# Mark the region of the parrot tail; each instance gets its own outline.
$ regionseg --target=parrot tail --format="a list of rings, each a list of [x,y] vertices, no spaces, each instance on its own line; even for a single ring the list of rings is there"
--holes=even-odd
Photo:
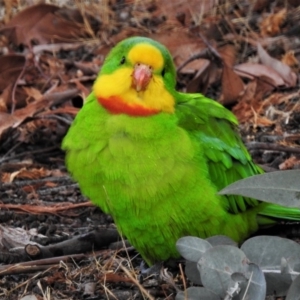
[[[300,222],[300,209],[296,208],[285,207],[280,205],[272,204],[266,204],[268,205],[264,205],[262,209],[258,211],[257,220],[259,225],[262,226],[270,225],[278,223],[279,220],[283,220],[296,221]]]

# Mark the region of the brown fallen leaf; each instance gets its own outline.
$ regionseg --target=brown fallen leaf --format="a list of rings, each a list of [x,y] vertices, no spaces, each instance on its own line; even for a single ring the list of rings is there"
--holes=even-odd
[[[254,115],[252,110],[251,107],[252,107],[251,102],[247,101],[239,101],[232,109],[233,112],[237,118],[240,124],[252,124],[254,119]]]
[[[202,66],[197,72],[192,80],[188,82],[187,86],[186,87],[186,92],[191,93],[200,92],[204,93],[207,89],[209,81],[210,68],[211,64],[209,60],[203,59],[199,60],[203,63]],[[182,73],[186,73],[183,71],[188,69],[188,65],[182,69]]]
[[[295,56],[295,55],[294,51],[289,51],[285,53],[281,59],[282,63],[286,64],[287,65],[293,69],[295,70],[296,68],[298,71],[299,66],[299,62]]]
[[[6,112],[8,111],[8,107],[12,102],[12,93],[14,85],[15,84],[9,84],[2,92],[2,94],[0,96],[0,112]]]
[[[279,73],[272,68],[268,66],[256,63],[245,63],[234,66],[234,71],[242,77],[252,79],[256,78],[258,79],[263,77],[264,81],[270,85],[272,89],[285,85],[285,83],[283,79]]]
[[[179,29],[175,32],[171,32],[167,35],[164,33],[160,33],[152,35],[150,37],[164,44],[168,48],[172,55],[176,66],[179,66],[185,62],[191,57],[202,50],[206,48],[203,42],[199,39],[195,39],[195,37],[187,35],[184,30]],[[194,72],[194,73],[201,68],[204,63],[197,59],[192,61],[192,62],[188,64],[188,71],[186,68],[185,71]],[[178,42],[180,39],[180,43]]]
[[[286,8],[285,8],[274,14],[272,14],[267,17],[262,19],[262,21],[260,25],[260,29],[262,36],[274,36],[280,33],[281,31],[281,27],[285,20],[287,15],[287,11]]]
[[[270,120],[267,118],[263,116],[259,116],[259,115],[254,119],[254,123],[255,127],[268,127],[274,125],[275,122]]]
[[[278,60],[272,57],[264,50],[262,46],[258,43],[257,45],[257,49],[259,58],[262,63],[263,64],[269,67],[274,69],[280,75],[284,81],[287,87],[295,87],[297,82],[297,77],[296,75],[289,66]]]
[[[268,82],[270,81],[269,77],[262,76],[256,80],[257,82],[256,94],[255,97],[259,99],[262,99],[271,92],[274,91],[275,87]]]
[[[282,163],[278,166],[280,170],[284,170],[293,169],[296,167],[298,167],[299,169],[300,162],[299,158],[295,157],[296,156],[291,156],[291,157],[287,159]]]
[[[0,56],[0,90],[3,91],[8,85],[13,84],[17,80],[25,65],[26,60],[24,56],[22,55],[13,54],[10,54],[6,55]]]
[[[268,0],[251,0],[249,1],[252,5],[252,10],[256,12],[258,12],[264,10],[270,3],[270,1]]]
[[[227,44],[223,46],[218,48],[218,52],[222,58],[223,62],[229,67],[231,67],[235,65],[236,57],[236,50],[234,46],[229,44]]]
[[[224,64],[223,68],[222,79],[222,92],[220,100],[219,100],[222,104],[227,105],[235,103],[242,95],[244,91],[244,84],[241,78],[233,71],[232,67],[227,66],[227,64]]]
[[[199,23],[201,16],[210,10],[216,5],[217,1],[215,0],[201,0],[179,1],[174,1],[162,0],[156,2],[160,4],[158,5],[156,11],[154,12],[154,16],[163,16],[172,23],[177,22],[173,25],[191,24],[192,22],[195,24]]]
[[[244,102],[251,103],[255,97],[257,89],[257,80],[255,79],[253,80],[251,80],[246,86],[243,94],[240,100],[240,102]]]
[[[9,128],[15,128],[17,127],[28,118],[35,115],[46,108],[50,107],[53,105],[60,103],[74,97],[78,92],[77,88],[59,93],[46,94],[40,100],[29,103],[26,107],[21,109],[15,110],[14,114],[10,114],[2,112],[0,112],[0,138],[3,132],[3,131]]]
[[[299,0],[289,0],[287,1],[290,5],[295,6],[299,6]]]
[[[223,105],[229,105],[235,103],[241,97],[244,92],[244,84],[242,80],[238,74],[234,72],[233,67],[235,63],[236,57],[236,51],[234,45],[226,45],[221,47],[217,49],[218,55],[222,58],[223,64],[223,68],[221,80],[222,82],[222,92],[221,96],[219,100]]]
[[[83,19],[79,11],[63,8],[58,6],[40,3],[29,7],[20,12],[15,16],[4,26],[0,30],[0,32],[7,36],[14,44],[18,45],[22,44],[27,45],[31,45],[32,41],[38,42],[40,44],[52,42],[77,42],[79,37],[88,37],[89,34],[85,28]]]
[[[13,180],[17,178],[20,179],[37,179],[45,177],[50,175],[50,171],[43,168],[33,168],[27,169],[23,168],[18,171],[13,173],[12,174],[9,183],[13,182]]]
[[[22,87],[23,89],[26,93],[29,98],[36,100],[38,100],[42,98],[42,95],[40,91],[33,87],[27,87],[26,86]]]
[[[24,168],[21,169],[10,174],[8,175],[10,176],[6,176],[6,174],[4,173],[2,178],[5,178],[9,180],[8,181],[4,181],[4,179],[3,179],[3,183],[9,183],[13,182],[16,177],[23,171],[26,169]]]

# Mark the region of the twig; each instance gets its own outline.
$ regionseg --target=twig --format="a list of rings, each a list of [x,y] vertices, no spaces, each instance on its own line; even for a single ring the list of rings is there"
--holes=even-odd
[[[13,156],[6,157],[7,154],[3,156],[0,160],[0,163],[17,158],[19,158],[27,155],[34,154],[49,152],[53,150],[60,149],[56,146],[52,146],[50,147],[41,149],[33,150],[25,152],[18,154],[17,154]]]
[[[3,276],[13,274],[29,273],[33,271],[40,271],[44,270],[48,268],[52,265],[57,264],[61,261],[67,262],[69,261],[76,260],[89,257],[89,255],[81,254],[77,254],[75,255],[71,255],[61,256],[44,259],[37,260],[35,261],[31,261],[15,264],[0,266],[0,276]]]
[[[62,191],[62,190],[66,190],[66,187],[69,188],[77,188],[80,186],[76,183],[72,183],[74,184],[70,184],[66,186],[66,185],[61,185],[56,187],[52,187],[44,189],[41,189],[37,191],[38,194],[44,196],[52,193],[56,193]]]
[[[23,143],[24,142],[18,142],[11,148],[10,148],[4,156],[4,157],[9,155],[11,153]],[[1,159],[0,162],[2,161]]]
[[[186,65],[195,60],[201,58],[206,58],[204,59],[210,58],[210,52],[208,48],[206,48],[200,51],[200,52],[193,55],[181,64],[177,69],[177,73],[181,71]]]
[[[141,293],[147,297],[147,299],[154,300],[156,300],[150,295],[149,291],[148,291],[140,284],[136,278],[134,278],[132,274],[128,270],[128,269],[121,264],[120,263],[120,267],[125,274],[129,277],[136,286],[140,289]]]
[[[82,234],[71,239],[67,240],[51,245],[45,246],[41,246],[37,244],[29,244],[25,246],[24,250],[27,255],[32,259],[37,259],[54,257],[59,254],[64,256],[82,253],[90,252],[94,250],[94,249],[99,250],[103,248],[107,248],[111,243],[115,242],[120,239],[120,237],[116,229],[112,228],[97,228],[97,229],[85,234]]]
[[[50,182],[48,181],[55,182],[60,182],[62,181],[73,182],[70,177],[71,176],[57,176],[55,177],[47,177],[39,179],[27,180],[14,181],[10,183],[4,183],[2,186],[6,188],[15,187],[13,186],[20,187],[21,187],[29,185],[33,185],[38,184],[42,182]],[[0,171],[2,169],[1,167]]]
[[[50,114],[48,115],[44,115],[35,117],[34,119],[53,119],[58,120],[64,123],[69,126],[70,125],[72,124],[72,121],[60,116],[54,114]]]
[[[184,295],[185,299],[188,299],[187,291],[187,287],[184,273],[181,262],[179,265],[180,273],[182,278],[184,291]]]
[[[75,50],[79,48],[80,47],[85,45],[85,43],[81,42],[77,42],[79,43],[63,43],[51,44],[45,45],[45,44],[33,46],[32,49],[33,54],[35,54],[35,55],[41,52],[47,51],[48,52],[58,52],[62,50],[66,51],[69,50]]]
[[[84,207],[93,207],[93,204],[89,201],[86,202],[73,204],[69,203],[63,203],[65,204],[64,206],[62,202],[58,205],[48,206],[41,206],[25,204],[24,205],[14,204],[6,204],[0,203],[0,209],[15,210],[16,213],[21,212],[25,212],[33,214],[41,214],[43,213],[56,214],[61,211]]]
[[[251,143],[247,143],[246,146],[248,149],[249,150],[270,150],[283,152],[294,153],[300,154],[300,148],[285,146],[280,145],[276,144],[265,143],[261,142],[249,142]]]

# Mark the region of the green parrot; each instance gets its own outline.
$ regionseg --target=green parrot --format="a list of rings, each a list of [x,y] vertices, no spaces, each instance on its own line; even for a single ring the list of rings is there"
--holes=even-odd
[[[66,165],[73,178],[78,182],[81,190],[93,203],[112,216],[121,235],[127,238],[149,265],[179,256],[175,246],[177,240],[183,236],[195,236],[203,238],[222,234],[240,242],[256,231],[259,227],[276,223],[276,219],[300,220],[300,211],[239,196],[231,196],[218,195],[218,191],[235,181],[264,172],[252,160],[237,131],[237,119],[231,112],[215,101],[200,94],[188,94],[175,91],[176,73],[172,58],[168,50],[161,44],[151,39],[143,37],[132,37],[119,42],[107,56],[90,94],[74,121],[62,143],[62,147],[66,152]]]

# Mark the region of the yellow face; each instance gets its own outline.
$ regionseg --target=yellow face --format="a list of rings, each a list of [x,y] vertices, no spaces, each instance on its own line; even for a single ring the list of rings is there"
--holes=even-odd
[[[174,106],[175,102],[173,97],[165,87],[161,73],[164,66],[164,59],[160,51],[155,47],[146,43],[139,43],[130,50],[126,58],[129,63],[125,66],[120,66],[117,70],[110,74],[100,75],[94,85],[94,91],[97,98],[102,98],[107,99],[111,97],[118,97],[124,102],[129,105],[142,107],[170,113],[174,113]],[[132,76],[135,64],[144,64],[149,66],[152,70],[152,77],[145,90],[137,91],[132,85]]]

